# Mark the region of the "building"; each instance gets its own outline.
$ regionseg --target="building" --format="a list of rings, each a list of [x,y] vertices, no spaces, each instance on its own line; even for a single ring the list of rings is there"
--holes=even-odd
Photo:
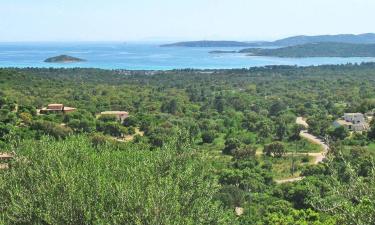
[[[103,111],[105,112],[101,112],[100,115],[104,115],[115,116],[121,123],[124,122],[125,119],[129,117],[129,113],[125,111]]]
[[[40,108],[40,112],[41,114],[54,113],[67,113],[76,111],[76,108],[69,107],[65,106],[62,104],[49,104],[48,106],[41,109]]]
[[[352,122],[353,124],[364,123],[366,122],[365,117],[362,113],[345,113],[343,117],[344,120],[348,122]]]
[[[340,127],[342,126],[346,128],[351,131],[355,132],[359,132],[366,131],[369,129],[369,125],[367,121],[365,116],[361,113],[345,113],[343,117],[342,118],[335,121],[333,125],[335,126],[333,127]]]

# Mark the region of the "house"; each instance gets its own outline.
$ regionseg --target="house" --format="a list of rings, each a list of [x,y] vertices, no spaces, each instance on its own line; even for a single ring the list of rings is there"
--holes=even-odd
[[[59,113],[59,112],[63,113],[67,113],[76,111],[76,108],[69,107],[65,106],[62,104],[49,104],[48,106],[41,109],[40,108],[40,112],[41,114],[54,113]]]
[[[346,128],[351,131],[358,132],[366,131],[369,129],[369,125],[367,121],[365,116],[361,113],[345,113],[343,117],[342,118],[335,121],[333,125],[335,127],[340,127],[342,126]]]
[[[362,113],[345,113],[343,117],[344,120],[348,122],[352,122],[353,124],[364,123],[366,122],[365,117]]]
[[[121,123],[124,122],[125,119],[129,117],[129,113],[125,111],[103,111],[105,112],[101,112],[100,115],[106,115],[115,116]]]

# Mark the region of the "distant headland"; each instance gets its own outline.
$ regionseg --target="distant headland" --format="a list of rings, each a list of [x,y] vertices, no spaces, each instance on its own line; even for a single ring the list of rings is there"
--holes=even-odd
[[[312,43],[300,45],[269,49],[265,48],[250,48],[239,51],[239,53],[245,53],[251,56],[258,56],[281,57],[295,58],[316,57],[375,57],[375,44],[356,44],[344,43],[326,42],[321,43]]]
[[[244,42],[225,40],[227,41],[213,41],[209,40],[201,41],[192,41],[180,42],[168,44],[161,45],[161,47],[268,47],[285,47],[289,46],[302,45],[311,43],[328,42],[332,42],[354,44],[375,44],[375,33],[367,33],[358,35],[352,34],[324,35],[308,36],[303,35],[290,37],[274,41],[268,41]]]
[[[50,57],[52,58],[48,58],[43,62],[52,63],[68,63],[81,62],[86,61],[86,60],[70,56],[66,55],[58,55],[60,56]]]

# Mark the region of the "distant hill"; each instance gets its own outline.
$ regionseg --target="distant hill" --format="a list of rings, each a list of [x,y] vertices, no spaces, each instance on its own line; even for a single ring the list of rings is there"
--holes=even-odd
[[[348,34],[330,35],[308,36],[296,36],[278,40],[273,42],[268,43],[274,46],[289,46],[306,44],[310,43],[325,42],[338,42],[342,43],[363,44],[375,44],[375,34],[371,33],[367,33],[369,34],[362,34],[358,35]]]
[[[245,47],[252,46],[252,43],[233,41],[189,41],[187,42],[180,42],[169,44],[161,45],[161,47]]]
[[[322,43],[312,43],[294,46],[273,49],[255,48],[250,48],[239,51],[241,53],[247,53],[250,55],[263,56],[286,57],[296,58],[309,57],[375,57],[375,44],[357,44],[343,43],[326,42]]]
[[[227,41],[194,41],[171,43],[173,44],[160,45],[163,47],[246,47],[277,46],[281,47],[299,45],[311,43],[326,42],[338,42],[342,43],[363,44],[375,44],[375,34],[371,33],[356,35],[350,34],[329,35],[309,36],[295,36],[282,39],[271,42],[262,41],[256,42],[249,42]]]
[[[51,63],[66,63],[81,62],[86,60],[82,59],[66,55],[59,55],[61,56],[52,57],[45,60],[44,61],[44,62]]]

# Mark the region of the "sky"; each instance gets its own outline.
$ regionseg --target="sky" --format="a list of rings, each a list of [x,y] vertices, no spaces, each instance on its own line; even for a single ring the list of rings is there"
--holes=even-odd
[[[373,23],[375,19],[375,0],[0,0],[0,42],[46,41],[151,41],[180,40],[241,40],[245,41],[260,40],[271,40],[296,35],[307,35],[352,33],[356,34],[375,32],[375,27]]]

